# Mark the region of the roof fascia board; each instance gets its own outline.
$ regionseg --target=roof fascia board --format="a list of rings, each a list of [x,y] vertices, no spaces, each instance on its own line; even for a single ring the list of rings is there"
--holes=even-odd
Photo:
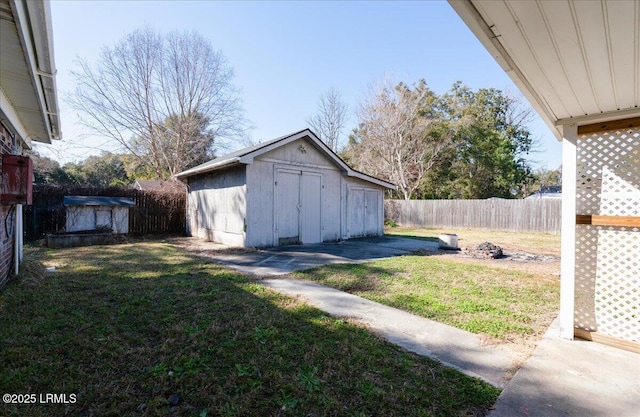
[[[640,116],[640,108],[630,108],[632,109],[618,110],[609,112],[605,112],[596,114],[592,114],[570,118],[560,119],[556,121],[556,126],[571,125],[569,124],[584,125],[605,122],[622,119],[632,118]]]
[[[383,187],[395,190],[397,189],[397,186],[395,185],[368,175],[349,169],[350,172],[346,176],[357,178],[369,182],[379,185]]]
[[[292,142],[307,137],[309,138],[316,148],[320,150],[333,161],[336,165],[340,166],[343,170],[348,172],[351,169],[332,151],[311,131],[308,128],[302,131],[268,145],[242,156],[240,159],[240,163],[252,164],[254,159],[259,156],[273,150]]]
[[[27,1],[30,19],[34,22],[31,26],[33,31],[34,26],[38,29],[33,32],[36,53],[38,74],[42,82],[46,103],[45,116],[51,125],[50,135],[52,139],[60,139],[60,127],[58,99],[56,77],[57,71],[55,65],[51,9],[49,0],[44,0],[39,2]]]
[[[520,90],[535,109],[559,141],[563,139],[560,131],[555,124],[556,117],[551,109],[543,99],[535,90],[518,67],[515,62],[493,32],[491,28],[473,4],[471,0],[448,0],[449,4],[507,74]]]
[[[184,171],[175,175],[175,178],[180,179],[208,172],[217,170],[222,168],[240,163],[240,158],[236,157],[230,159],[222,161],[218,163],[196,169],[197,167]]]
[[[259,156],[266,153],[306,136],[312,136],[308,130],[304,130],[299,132],[283,138],[246,154],[241,156],[240,161],[242,163],[249,164],[253,164],[254,159]]]
[[[15,108],[11,102],[7,97],[0,86],[0,116],[4,116],[9,123],[9,127],[15,131],[12,133],[17,135],[25,144],[29,148],[31,148],[31,142],[26,129],[19,116]]]
[[[50,144],[52,136],[52,128],[49,118],[49,111],[44,94],[45,90],[40,75],[37,57],[34,45],[36,41],[36,36],[32,30],[33,24],[29,14],[27,1],[19,0],[14,0],[10,2],[15,13],[14,18],[18,35],[20,40],[27,65],[29,69],[29,73],[34,89],[34,93],[38,102],[42,121],[48,137],[42,138],[37,138],[31,137],[28,139]],[[45,7],[44,3],[38,2],[34,7]],[[43,30],[50,31],[50,26]]]
[[[218,162],[218,163],[198,168],[196,167],[178,174],[174,177],[180,180],[191,176],[222,169],[235,164],[242,164],[249,165],[253,163],[255,158],[268,152],[300,139],[308,138],[314,146],[326,155],[337,165],[342,169],[346,176],[360,179],[384,187],[391,189],[397,189],[396,185],[378,179],[356,171],[351,168],[322,142],[311,130],[306,129],[299,132],[283,138],[246,154]]]

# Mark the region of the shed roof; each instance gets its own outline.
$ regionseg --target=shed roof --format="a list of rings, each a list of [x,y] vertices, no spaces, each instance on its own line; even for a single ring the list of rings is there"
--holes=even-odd
[[[177,174],[175,178],[182,179],[195,175],[222,169],[237,164],[252,164],[255,157],[257,157],[265,153],[299,139],[306,138],[312,143],[314,147],[324,154],[348,176],[356,178],[373,183],[391,189],[396,189],[395,185],[386,181],[373,177],[355,170],[350,167],[309,129],[305,129],[300,131],[265,142],[233,152]]]
[[[63,204],[67,206],[75,205],[80,206],[135,206],[133,198],[123,197],[113,197],[91,196],[65,196],[63,200]]]
[[[136,179],[134,185],[135,188],[142,190],[154,190],[162,188],[164,181],[160,180],[144,180]]]
[[[452,7],[533,105],[558,139],[562,139],[562,126],[574,124],[580,126],[600,124],[613,120],[632,119],[631,123],[640,123],[640,1],[579,1],[567,0],[547,1],[537,0],[529,1],[507,0],[490,1],[474,0],[448,0]]]

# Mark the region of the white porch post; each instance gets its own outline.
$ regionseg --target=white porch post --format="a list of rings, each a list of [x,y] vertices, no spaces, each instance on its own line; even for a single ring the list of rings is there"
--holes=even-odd
[[[577,161],[576,157],[577,133],[577,124],[562,126],[563,141],[562,174],[562,219],[561,242],[561,275],[560,298],[560,337],[571,340],[574,336],[575,293],[576,223],[576,211]]]

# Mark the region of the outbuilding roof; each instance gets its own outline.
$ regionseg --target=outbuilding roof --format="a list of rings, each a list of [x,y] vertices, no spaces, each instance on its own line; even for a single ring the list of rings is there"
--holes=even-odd
[[[394,184],[368,175],[355,170],[350,167],[309,129],[305,129],[300,131],[252,146],[234,152],[214,159],[210,161],[179,173],[175,177],[179,179],[187,178],[191,176],[222,169],[238,164],[252,164],[255,158],[265,153],[299,139],[305,138],[311,142],[315,148],[324,154],[348,176],[356,178],[373,183],[391,189],[397,188]]]
[[[65,196],[62,203],[66,206],[135,206],[133,198],[123,197],[114,197],[92,196]]]

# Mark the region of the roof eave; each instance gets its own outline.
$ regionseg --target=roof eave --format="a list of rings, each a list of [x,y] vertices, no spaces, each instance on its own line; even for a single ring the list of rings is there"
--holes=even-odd
[[[235,158],[228,159],[215,164],[198,166],[182,172],[175,175],[175,178],[181,181],[189,177],[226,168],[230,166],[242,163],[238,157],[233,157]]]
[[[48,1],[35,2],[24,0],[11,0],[10,4],[14,14],[14,21],[23,52],[23,58],[28,68],[32,86],[30,91],[24,91],[24,94],[33,94],[38,104],[38,108],[32,110],[39,112],[42,123],[41,127],[29,126],[20,126],[22,122],[13,120],[12,124],[27,146],[33,141],[51,144],[52,139],[60,139],[60,121],[58,111],[58,101],[53,46],[53,41],[50,5]],[[31,133],[38,130],[41,134]]]
[[[349,169],[347,176],[360,179],[365,181],[370,182],[388,189],[397,190],[397,186],[393,184],[379,179],[359,172],[352,169]]]
[[[636,105],[617,106],[614,108],[610,105],[604,107],[598,106],[598,111],[591,109],[583,114],[566,115],[558,108],[554,108],[553,101],[561,102],[560,97],[548,96],[544,94],[560,94],[539,91],[536,86],[541,84],[534,79],[528,79],[523,68],[520,68],[516,62],[520,62],[508,51],[509,39],[505,38],[505,34],[499,32],[491,20],[494,16],[489,15],[485,17],[475,6],[484,4],[479,0],[448,0],[450,5],[521,91],[553,133],[558,140],[563,140],[563,126],[570,125],[583,126],[619,120],[632,119],[640,116],[640,108]],[[518,20],[522,17],[513,15],[514,23],[519,26],[524,23]],[[580,49],[583,57],[590,54],[591,50]],[[533,55],[532,59],[543,61],[541,57]],[[517,3],[512,0],[505,0],[506,3]],[[540,27],[540,32],[546,29]],[[583,66],[588,67],[586,61]]]

